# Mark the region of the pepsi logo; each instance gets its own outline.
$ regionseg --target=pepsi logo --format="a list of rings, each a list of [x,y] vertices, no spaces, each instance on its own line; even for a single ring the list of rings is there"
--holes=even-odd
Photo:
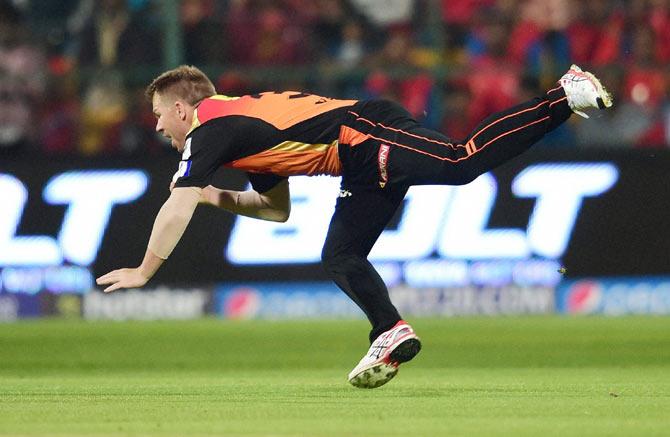
[[[595,313],[602,300],[602,296],[603,294],[601,285],[593,281],[579,281],[569,288],[566,298],[566,308],[568,313],[585,314]]]
[[[258,313],[260,305],[260,297],[258,292],[256,289],[249,287],[240,287],[235,289],[226,297],[223,310],[226,317],[233,319],[248,319],[252,318]]]

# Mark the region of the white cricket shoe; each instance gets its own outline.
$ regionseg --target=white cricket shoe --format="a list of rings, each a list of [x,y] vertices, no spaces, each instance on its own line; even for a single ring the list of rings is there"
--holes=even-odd
[[[592,73],[583,71],[577,66],[573,64],[568,71],[561,78],[559,82],[566,94],[568,103],[573,112],[585,118],[590,118],[583,110],[589,108],[593,108],[602,109],[611,107],[613,103],[611,94],[603,87],[601,83]]]
[[[411,326],[401,319],[395,326],[377,337],[366,354],[348,376],[349,383],[359,388],[377,388],[390,380],[397,374],[399,365],[412,359],[421,350],[421,343]]]

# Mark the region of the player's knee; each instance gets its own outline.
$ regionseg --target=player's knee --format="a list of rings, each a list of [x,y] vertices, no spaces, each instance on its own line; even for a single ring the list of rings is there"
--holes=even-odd
[[[321,256],[321,263],[324,269],[329,276],[332,276],[339,273],[348,263],[348,256],[344,254],[338,253],[332,250],[323,249]]]
[[[321,262],[323,267],[327,274],[331,276],[340,274],[344,271],[349,271],[353,268],[356,269],[360,261],[358,256],[354,254],[344,253],[324,248],[321,255]]]
[[[321,263],[326,272],[330,274],[337,262],[336,259],[337,257],[333,251],[327,248],[323,248],[321,255]]]

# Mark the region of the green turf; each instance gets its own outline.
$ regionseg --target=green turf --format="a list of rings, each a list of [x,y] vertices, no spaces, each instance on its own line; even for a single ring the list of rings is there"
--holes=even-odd
[[[528,317],[520,318],[473,318],[414,321],[414,325],[423,340],[424,349],[415,361],[401,367],[398,378],[376,390],[357,390],[346,383],[346,375],[364,352],[367,326],[364,321],[247,322],[199,321],[195,322],[93,323],[57,320],[0,325],[0,435],[119,436],[250,436],[453,436],[506,435],[514,436],[667,435],[670,431],[670,318],[588,318]]]

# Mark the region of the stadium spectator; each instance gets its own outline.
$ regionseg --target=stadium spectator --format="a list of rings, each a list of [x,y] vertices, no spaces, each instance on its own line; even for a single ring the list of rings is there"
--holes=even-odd
[[[427,9],[422,1],[418,0],[350,0],[352,5],[365,20],[365,25],[370,31],[369,43],[374,50],[381,49],[392,39],[401,34],[406,34],[413,45],[422,35],[426,22]]]
[[[400,27],[407,28],[410,24],[415,12],[418,2],[415,0],[351,0],[353,6],[369,19],[376,26],[382,28],[396,28]]]
[[[371,59],[368,65],[372,68],[372,72],[367,78],[365,84],[365,92],[368,97],[377,98],[383,97],[401,103],[414,117],[423,121],[428,112],[434,112],[429,108],[435,80],[427,73],[416,66],[413,38],[411,33],[403,29],[399,29],[391,32],[390,36],[381,52]],[[395,79],[392,72],[387,72],[389,66],[394,66],[395,69],[404,68],[404,74],[400,74]],[[431,128],[435,124],[427,123]]]
[[[360,65],[365,58],[368,51],[367,45],[365,41],[365,28],[363,22],[353,19],[345,22],[341,32],[340,42],[334,54],[334,58],[339,65],[346,67],[354,67]]]
[[[338,50],[343,38],[343,28],[348,18],[352,16],[354,12],[344,1],[338,0],[320,0],[318,3],[319,7],[316,15],[311,22],[311,35],[314,39],[321,58],[325,57],[332,58],[336,57]]]
[[[120,78],[117,74],[109,73],[95,77],[89,86],[82,100],[81,117],[81,129],[79,145],[79,150],[83,155],[120,154],[121,127],[128,114],[128,102],[125,89]]]
[[[655,54],[655,58],[658,63],[667,65],[670,61],[670,1],[666,0],[652,0],[650,10],[648,16],[648,23],[650,23],[656,37],[654,46]]]
[[[495,0],[441,0],[441,9],[442,19],[444,23],[444,43],[446,52],[447,60],[453,63],[465,63],[465,48],[468,35],[471,29],[471,24],[479,10],[485,7],[490,7],[495,4]]]
[[[633,30],[631,46],[631,58],[627,65],[622,97],[626,105],[631,104],[638,119],[642,119],[643,115],[647,123],[638,127],[639,131],[629,137],[634,146],[641,147],[661,147],[665,142],[664,124],[662,107],[667,95],[666,75],[656,62],[656,48],[654,31],[648,27],[639,27]]]
[[[369,50],[370,42],[369,37],[371,33],[376,33],[374,27],[357,11],[347,2],[341,0],[320,0],[318,12],[311,22],[311,35],[315,41],[315,49],[320,59],[327,62],[332,61],[343,67],[352,67],[360,64]]]
[[[446,135],[453,138],[463,138],[476,126],[468,116],[468,108],[472,98],[466,79],[462,78],[455,78],[450,80],[444,81],[442,91],[443,96],[441,130]]]
[[[500,17],[499,10],[495,8],[488,8],[481,11],[469,36],[467,45],[469,74],[467,76],[468,84],[472,98],[468,111],[471,122],[475,123],[494,112],[500,111],[518,102],[520,66],[510,62],[510,58],[508,54],[508,37],[510,30],[510,21]]]
[[[310,45],[304,37],[304,27],[292,21],[280,4],[270,1],[237,0],[232,2],[231,8],[226,15],[227,19],[226,24],[229,39],[231,43],[231,60],[237,63],[249,65],[286,65],[304,63],[311,55]]]
[[[512,20],[512,29],[508,38],[507,52],[511,60],[525,69],[525,75],[536,76],[544,88],[550,85],[556,76],[566,69],[571,63],[568,38],[565,30],[569,22],[569,0],[527,0],[521,3],[519,16],[515,19],[516,8],[510,9],[509,4],[501,15]]]
[[[572,5],[574,9],[574,19],[567,29],[567,33],[570,45],[570,57],[573,62],[582,63],[589,63],[595,65],[605,65],[617,63],[620,55],[625,18],[624,10],[618,6],[618,2],[606,0],[594,0],[586,2],[578,0],[573,0]]]
[[[81,103],[78,94],[78,88],[75,75],[71,72],[59,74],[52,74],[47,91],[49,96],[42,108],[42,113],[40,131],[40,139],[41,149],[48,154],[75,154],[78,150],[80,126],[79,121],[80,107]]]
[[[161,48],[158,29],[154,28],[152,18],[153,10],[150,5],[140,1],[133,10],[125,0],[81,0],[82,4],[81,8],[87,15],[81,19],[82,23],[81,31],[75,36],[79,52],[78,57],[81,64],[108,67],[119,65],[126,66],[146,64],[155,65],[160,63]],[[95,2],[92,7],[88,6],[91,2]]]
[[[39,133],[33,128],[37,123],[39,105],[43,97],[47,66],[44,52],[39,45],[33,42],[20,11],[4,0],[0,5],[0,102],[4,110],[0,113],[0,150],[4,153],[21,151],[35,145]]]
[[[184,60],[190,64],[203,64],[208,65],[225,63],[228,59],[228,39],[224,30],[225,22],[216,11],[217,3],[213,0],[184,0],[181,5],[181,21],[183,29],[184,45]]]

